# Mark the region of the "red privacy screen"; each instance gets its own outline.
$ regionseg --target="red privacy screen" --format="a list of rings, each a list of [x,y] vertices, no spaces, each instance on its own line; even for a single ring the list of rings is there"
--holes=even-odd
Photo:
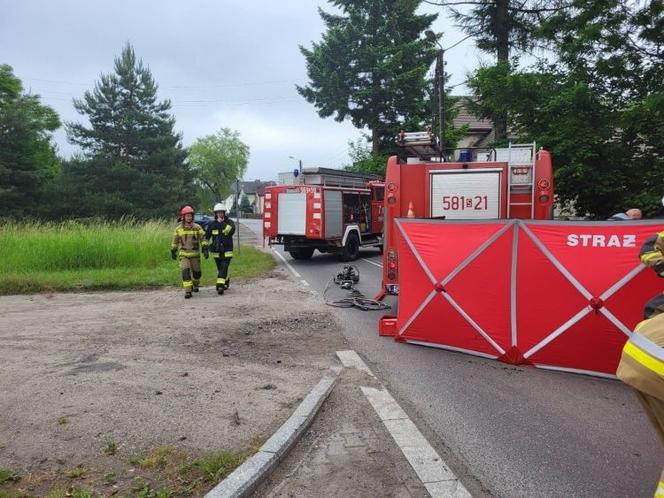
[[[569,222],[502,220],[477,222],[463,221],[400,219],[396,221],[399,236],[400,291],[396,339],[470,353],[512,363],[601,375],[613,375],[620,357],[621,349],[635,325],[642,320],[643,305],[653,296],[664,291],[664,281],[639,262],[638,251],[646,238],[664,229],[664,223],[651,221],[629,222]]]

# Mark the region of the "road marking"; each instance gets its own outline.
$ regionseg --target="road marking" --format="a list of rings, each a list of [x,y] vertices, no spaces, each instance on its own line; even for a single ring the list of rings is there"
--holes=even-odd
[[[371,260],[364,258],[359,258],[366,262],[375,266],[380,267],[378,268],[383,268],[383,265],[375,262]]]
[[[470,494],[456,476],[422,434],[405,412],[391,395],[387,389],[361,386],[361,390],[376,412],[397,445],[424,485],[430,495],[435,498],[471,498]],[[354,350],[347,351],[337,351],[337,355],[344,366],[353,367],[366,372],[373,376],[369,368]]]
[[[375,379],[375,375],[373,373],[354,350],[345,350],[343,351],[337,351],[336,354],[339,359],[343,365],[347,368],[355,368],[366,373]]]
[[[281,260],[294,275],[296,277],[301,280],[305,280],[303,278],[286,259],[278,251],[273,248],[272,249],[272,250]]]

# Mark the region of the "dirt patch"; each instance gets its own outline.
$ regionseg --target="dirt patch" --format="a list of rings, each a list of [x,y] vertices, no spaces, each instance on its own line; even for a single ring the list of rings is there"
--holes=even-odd
[[[227,450],[242,456],[259,446],[290,414],[300,400],[334,362],[334,351],[345,346],[332,316],[316,297],[276,270],[267,277],[234,284],[224,296],[217,296],[213,288],[206,288],[186,302],[179,290],[0,297],[3,318],[0,328],[0,468],[12,469],[23,477],[20,481],[0,484],[1,491],[24,489],[28,495],[47,496],[49,489],[82,486],[100,493],[142,496],[135,480],[142,479],[157,490],[166,468],[191,469],[195,459]],[[165,454],[156,466],[139,465],[140,458],[148,458],[156,451]],[[201,488],[182,486],[173,495],[200,492]]]

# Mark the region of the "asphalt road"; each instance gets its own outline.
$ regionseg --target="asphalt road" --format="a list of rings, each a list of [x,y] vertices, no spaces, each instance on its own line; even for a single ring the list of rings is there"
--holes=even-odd
[[[664,460],[664,451],[632,392],[618,381],[507,365],[499,362],[433,348],[398,343],[377,335],[377,320],[382,313],[342,309],[337,312],[343,332],[351,347],[361,354],[474,496],[532,497],[649,497],[653,495]],[[333,256],[316,253],[310,261],[296,261],[279,251],[313,289],[321,293],[329,279],[342,265]],[[366,249],[356,263],[362,274],[358,289],[368,296],[374,296],[380,285],[382,259],[376,249]],[[260,220],[245,220],[246,226],[260,234]]]

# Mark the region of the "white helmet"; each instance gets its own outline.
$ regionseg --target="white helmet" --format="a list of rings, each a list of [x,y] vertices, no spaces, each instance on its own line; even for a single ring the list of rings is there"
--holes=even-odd
[[[226,211],[226,208],[220,203],[216,203],[214,206],[213,211],[215,212],[222,211]]]

